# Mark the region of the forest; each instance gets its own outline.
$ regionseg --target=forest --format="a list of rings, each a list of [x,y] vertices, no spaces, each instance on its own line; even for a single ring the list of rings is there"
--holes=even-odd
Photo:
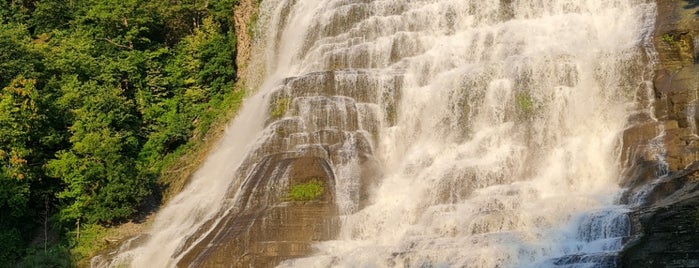
[[[79,229],[88,230],[93,226],[113,226],[127,221],[160,203],[165,183],[159,179],[164,171],[210,130],[213,122],[226,111],[239,104],[244,94],[243,89],[236,89],[235,38],[232,17],[234,0],[205,1],[187,0],[7,0],[0,3],[0,266],[49,267],[68,267],[83,256],[73,250],[79,241]]]

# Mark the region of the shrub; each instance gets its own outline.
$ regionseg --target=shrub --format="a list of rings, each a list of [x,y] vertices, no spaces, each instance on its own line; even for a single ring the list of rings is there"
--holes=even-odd
[[[19,267],[34,267],[57,268],[67,268],[75,266],[71,261],[70,254],[68,249],[61,245],[57,244],[52,246],[45,250],[34,248],[30,249],[27,256],[23,260]]]
[[[324,187],[323,182],[318,179],[313,179],[307,183],[303,183],[291,186],[288,196],[292,201],[307,201],[314,200],[318,198],[324,194]]]

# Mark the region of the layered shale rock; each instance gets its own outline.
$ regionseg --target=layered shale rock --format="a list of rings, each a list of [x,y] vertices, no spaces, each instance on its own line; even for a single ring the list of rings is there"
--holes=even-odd
[[[246,71],[250,60],[253,48],[255,25],[259,12],[258,8],[259,2],[258,0],[238,0],[234,7],[233,18],[236,37],[236,52],[235,65],[238,70],[237,75],[242,76],[250,75]]]
[[[337,214],[332,189],[336,186],[330,165],[325,158],[290,154],[275,154],[263,158],[256,166],[240,190],[241,195],[234,213],[229,213],[217,223],[213,232],[197,243],[211,247],[196,247],[180,261],[179,266],[202,267],[267,267],[274,266],[285,258],[302,256],[310,252],[310,242],[326,240],[334,236],[337,224],[332,217]],[[324,188],[323,194],[312,200],[297,201],[289,199],[286,194],[288,188],[281,182],[286,174],[289,185],[305,183],[312,179],[321,181]]]
[[[623,267],[699,267],[699,184],[697,180],[696,169],[693,174],[687,174],[683,177],[672,177],[661,182],[653,198],[663,197],[659,200],[655,200],[654,205],[636,211],[631,214],[636,226],[642,234],[637,240],[630,242],[623,254]]]
[[[662,1],[658,2],[658,14],[654,39],[654,44],[657,51],[657,61],[654,85],[656,98],[655,105],[655,113],[657,118],[673,126],[666,129],[664,141],[667,152],[666,157],[670,170],[679,170],[685,168],[694,161],[698,160],[697,155],[699,148],[696,143],[699,139],[696,135],[699,116],[697,112],[699,81],[699,59],[697,55],[699,51],[696,46],[699,41],[699,16],[696,12],[699,8],[690,0]]]
[[[306,256],[313,252],[312,243],[335,238],[340,227],[340,216],[355,212],[368,203],[369,190],[380,176],[378,162],[374,157],[374,146],[383,124],[392,124],[396,115],[385,111],[395,111],[402,78],[399,74],[376,75],[362,72],[360,68],[370,63],[365,59],[343,58],[339,57],[325,59],[336,63],[328,70],[284,79],[268,96],[268,114],[264,135],[232,178],[225,206],[230,208],[203,226],[176,254],[184,256],[177,262],[177,267],[273,267],[284,260]],[[235,24],[238,35],[238,51],[236,62],[240,73],[253,80],[262,73],[257,66],[246,66],[253,61],[250,54],[256,51],[250,34],[274,34],[257,32],[251,26],[257,16],[258,1],[244,0],[236,4]],[[337,15],[331,24],[308,32],[328,36],[348,30],[343,28],[368,15],[366,10],[355,10],[343,16]],[[292,187],[317,182],[323,187],[322,194],[309,200],[298,200],[291,196]],[[346,70],[351,61],[353,70]],[[288,16],[286,9],[281,17]]]
[[[312,243],[333,238],[341,225],[338,216],[354,212],[367,202],[368,190],[379,175],[377,163],[373,156],[373,145],[379,123],[388,121],[383,111],[396,103],[394,92],[400,87],[400,76],[377,77],[357,71],[329,71],[285,79],[271,95],[265,137],[250,154],[235,177],[242,182],[232,184],[227,199],[229,210],[222,213],[222,217],[205,225],[184,248],[184,256],[177,265],[181,267],[273,267],[286,259],[302,257],[312,253]],[[322,194],[307,200],[297,200],[291,194],[291,189],[295,186],[319,182],[323,189]]]
[[[640,115],[632,118],[634,125],[624,133],[624,156],[627,163],[633,165],[635,161],[664,161],[670,171],[679,171],[699,159],[697,154],[699,150],[697,134],[697,125],[699,118],[697,107],[699,103],[698,93],[699,81],[699,53],[695,44],[699,42],[699,17],[696,13],[699,8],[688,0],[658,0],[658,11],[653,42],[657,52],[654,58],[648,59],[655,66],[652,96],[638,96],[642,103],[652,107],[650,115]]]
[[[628,129],[624,134],[624,147],[629,173],[623,185],[630,189],[624,201],[636,207],[631,216],[635,238],[627,246],[622,255],[623,267],[699,267],[699,209],[699,189],[697,181],[699,164],[699,136],[697,136],[699,75],[699,7],[695,0],[657,0],[658,10],[654,40],[657,56],[654,60],[655,68],[654,93],[649,101],[656,120],[646,120]]]

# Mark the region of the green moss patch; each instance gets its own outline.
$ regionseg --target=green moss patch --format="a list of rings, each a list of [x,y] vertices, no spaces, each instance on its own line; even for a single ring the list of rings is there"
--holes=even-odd
[[[518,93],[516,96],[516,102],[519,108],[523,113],[528,114],[532,113],[534,111],[535,105],[533,100],[529,94],[525,93]]]
[[[661,38],[662,40],[667,43],[674,43],[676,41],[674,37],[671,34],[667,33],[666,33],[661,36]]]
[[[275,119],[282,118],[280,117],[284,116],[289,107],[291,102],[291,98],[289,97],[285,97],[277,99],[276,99],[273,104],[272,110],[270,112],[270,116]]]
[[[288,198],[293,201],[309,201],[317,199],[324,194],[324,186],[323,182],[319,179],[313,179],[306,183],[297,184],[290,187],[288,195]]]

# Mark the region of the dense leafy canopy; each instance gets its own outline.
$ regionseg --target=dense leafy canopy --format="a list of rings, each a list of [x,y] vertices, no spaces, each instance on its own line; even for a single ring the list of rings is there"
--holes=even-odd
[[[49,238],[37,234],[52,228],[54,233],[65,234],[83,224],[114,224],[130,219],[159,188],[156,179],[163,170],[163,158],[189,142],[195,133],[207,132],[210,122],[204,119],[215,104],[220,104],[227,95],[233,94],[235,42],[232,24],[233,0],[211,1],[179,0],[166,1],[116,0],[0,0],[0,264],[10,264],[22,261],[27,265],[63,267],[70,263],[52,258],[46,248],[38,254],[30,242]]]

